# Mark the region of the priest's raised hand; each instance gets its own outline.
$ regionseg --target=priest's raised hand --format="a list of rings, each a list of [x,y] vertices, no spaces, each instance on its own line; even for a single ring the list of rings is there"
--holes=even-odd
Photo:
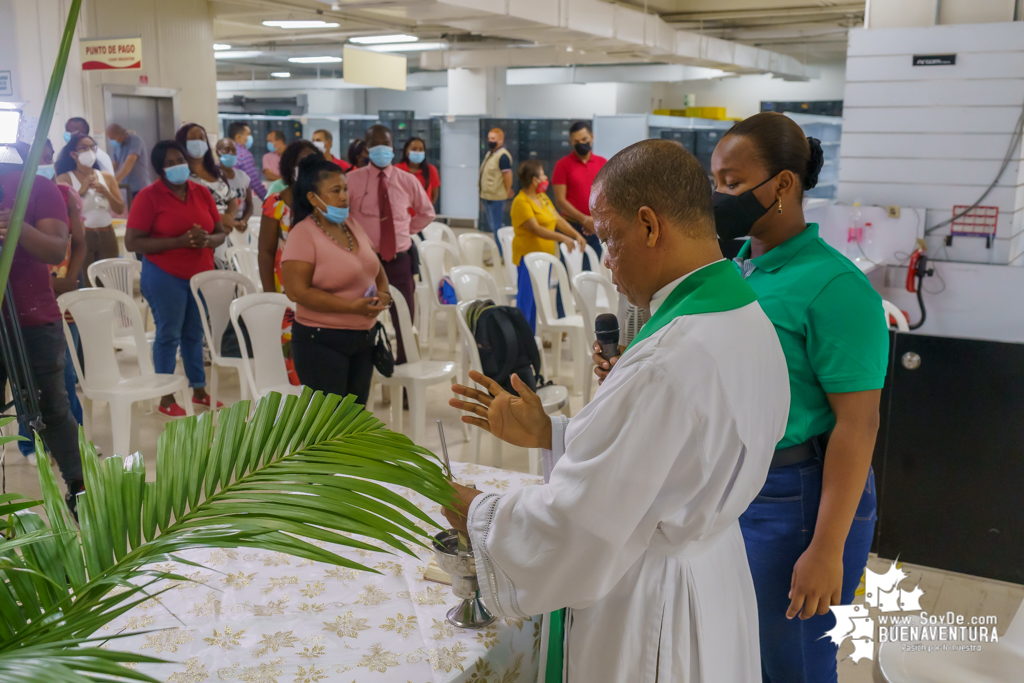
[[[552,431],[550,418],[545,412],[540,398],[514,373],[511,378],[513,388],[519,393],[518,397],[506,391],[495,381],[475,371],[470,371],[469,377],[474,382],[486,388],[487,392],[457,384],[452,387],[454,392],[471,400],[450,399],[449,405],[471,414],[462,416],[462,421],[486,430],[498,438],[513,445],[528,448],[541,448],[550,449]]]

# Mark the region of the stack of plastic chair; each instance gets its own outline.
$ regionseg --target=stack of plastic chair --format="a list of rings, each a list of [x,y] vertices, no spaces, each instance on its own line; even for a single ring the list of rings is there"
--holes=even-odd
[[[493,238],[486,234],[478,232],[467,232],[458,236],[459,247],[462,257],[462,264],[476,267],[485,268],[485,254],[488,254],[493,263],[498,264],[500,259],[496,244]],[[508,276],[508,269],[499,267],[496,271],[495,280],[505,300],[509,303],[514,304],[516,297],[517,288],[514,281],[510,284],[507,280]]]
[[[137,423],[132,421],[132,404],[141,401],[151,401],[176,392],[187,415],[193,415],[191,396],[187,395],[188,381],[183,375],[156,373],[149,353],[137,353],[138,376],[124,377],[116,356],[113,330],[122,316],[127,316],[130,324],[126,328],[134,337],[136,348],[146,347],[141,314],[130,296],[113,287],[83,289],[62,294],[57,300],[61,313],[70,312],[78,326],[84,359],[84,368],[75,352],[71,356],[84,396],[83,413],[86,438],[92,439],[92,402],[105,401],[109,404],[113,439],[113,455],[127,456],[131,454],[130,445],[134,436],[137,444]],[[73,338],[65,319],[64,324],[65,337],[70,348],[74,346]]]
[[[540,252],[532,252],[524,256],[534,293],[537,316],[537,333],[546,332],[552,343],[553,362],[551,366],[553,378],[560,375],[562,333],[568,334],[573,357],[573,391],[577,394],[582,393],[585,405],[589,400],[591,381],[591,354],[588,347],[583,317],[576,313],[572,291],[564,266],[554,255]],[[552,272],[560,289],[564,314],[561,318],[557,316],[552,289],[548,286]]]
[[[228,263],[238,272],[247,277],[257,288],[257,292],[262,292],[262,287],[259,270],[258,251],[256,248],[248,246],[233,246],[228,248],[226,254]]]
[[[432,354],[434,342],[436,315],[441,314],[446,317],[449,354],[455,354],[455,338],[457,334],[454,305],[442,303],[438,297],[438,292],[442,279],[449,275],[449,268],[461,265],[458,250],[445,240],[424,240],[418,248],[422,266],[421,274],[426,273],[425,279],[430,288],[430,294],[424,296],[423,316],[420,322],[427,334],[427,354]]]
[[[155,331],[144,332],[145,312],[149,306],[144,302],[140,305],[134,298],[135,284],[141,276],[142,263],[133,257],[104,259],[91,263],[87,270],[87,277],[91,286],[117,290],[127,295],[133,302],[133,308],[140,313],[140,318],[148,348],[155,338]],[[128,308],[119,305],[113,324],[114,348],[121,349],[136,349],[136,338],[131,328],[133,319]]]
[[[435,221],[426,226],[420,233],[423,240],[430,241],[434,241],[438,240],[446,242],[456,249],[460,247],[454,231],[447,225]]]
[[[207,313],[201,316],[205,338],[211,354],[210,405],[216,407],[219,384],[219,368],[230,368],[238,371],[241,396],[243,400],[247,399],[249,385],[245,375],[245,361],[240,358],[225,357],[221,355],[221,347],[224,334],[231,321],[230,308],[231,304],[237,297],[258,293],[256,286],[250,279],[238,272],[223,270],[214,270],[200,273],[193,276],[189,282],[193,296],[200,311]]]
[[[596,339],[595,332],[595,323],[597,316],[606,313],[617,313],[618,295],[614,285],[608,280],[594,272],[584,271],[573,277],[573,291],[576,302],[584,322],[584,330],[587,336],[588,348],[592,348]]]
[[[292,305],[283,293],[257,293],[240,297],[231,302],[229,310],[231,321],[237,337],[249,392],[253,399],[259,399],[271,392],[299,395],[301,388],[290,383],[281,344],[281,322],[287,309]],[[250,350],[240,326],[240,321],[244,321],[252,346]]]
[[[432,385],[442,383],[452,383],[456,381],[456,370],[454,361],[433,361],[420,359],[407,303],[403,295],[392,285],[389,289],[394,302],[398,320],[393,322],[401,332],[402,337],[405,341],[406,363],[396,365],[392,377],[384,377],[374,369],[374,381],[386,387],[400,389],[391,393],[391,421],[390,428],[395,431],[402,431],[402,412],[401,389],[404,389],[408,397],[411,423],[409,435],[413,442],[422,444],[426,422],[427,388]]]
[[[482,373],[482,365],[474,336],[467,323],[466,314],[469,307],[474,301],[460,301],[457,310],[464,356],[468,361],[468,366],[463,372],[468,378],[468,371],[473,370]],[[568,390],[563,386],[552,384],[538,388],[538,395],[542,402],[545,412],[550,415],[560,412],[568,405]],[[481,429],[473,428],[470,437],[473,461],[479,463]],[[529,466],[531,474],[540,474],[540,458],[538,449],[528,449]],[[501,441],[492,436],[493,466],[501,467]],[[538,368],[538,372],[543,372],[543,368]],[[538,349],[541,341],[537,339]],[[543,363],[543,353],[540,354]],[[469,385],[468,380],[464,384]]]
[[[589,272],[584,270],[584,255],[586,256],[591,267],[591,272],[597,272],[601,262],[593,248],[588,243],[582,250],[577,247],[570,251],[568,247],[564,243],[560,243],[559,245],[570,279],[574,279],[576,275],[582,272]]]
[[[514,237],[514,227],[503,227],[498,230],[497,238],[501,245],[502,252],[504,256],[504,271],[507,290],[513,301],[518,291],[518,277],[517,264],[514,263],[512,257],[512,245]]]

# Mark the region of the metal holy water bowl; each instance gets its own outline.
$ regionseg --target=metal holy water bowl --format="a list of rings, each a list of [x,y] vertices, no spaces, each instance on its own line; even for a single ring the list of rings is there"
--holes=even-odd
[[[447,621],[460,628],[477,629],[483,628],[494,621],[495,617],[489,614],[479,596],[479,588],[472,546],[468,547],[468,552],[460,553],[458,547],[458,535],[453,529],[435,534],[433,546],[438,566],[451,577],[453,594],[463,600],[447,613]]]

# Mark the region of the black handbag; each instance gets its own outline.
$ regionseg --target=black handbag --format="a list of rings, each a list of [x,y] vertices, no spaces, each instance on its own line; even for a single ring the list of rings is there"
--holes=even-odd
[[[374,337],[373,364],[383,377],[391,377],[393,373],[395,365],[394,357],[389,339],[383,324],[378,321],[372,329],[371,333]]]

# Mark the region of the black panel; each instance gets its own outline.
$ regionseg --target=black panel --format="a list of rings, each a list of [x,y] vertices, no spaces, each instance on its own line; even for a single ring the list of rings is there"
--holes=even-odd
[[[890,412],[884,428],[880,459],[882,503],[877,551],[884,557],[899,557],[907,562],[1017,583],[1024,583],[1024,360],[1024,345],[915,335],[896,335],[888,399]],[[922,365],[913,371],[905,368],[900,360],[908,351],[920,355]]]

